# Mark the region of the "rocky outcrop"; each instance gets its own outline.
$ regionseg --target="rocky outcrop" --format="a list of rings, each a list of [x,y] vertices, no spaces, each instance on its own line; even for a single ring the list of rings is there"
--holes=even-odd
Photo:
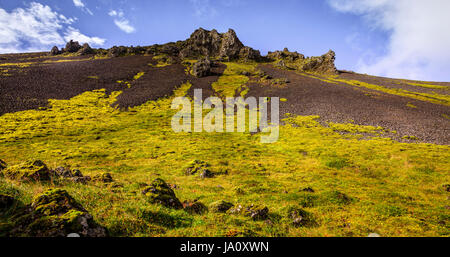
[[[50,54],[51,55],[53,56],[58,55],[62,53],[57,46],[55,46],[51,49]]]
[[[282,51],[269,52],[267,56],[268,59],[274,62],[274,64],[280,68],[298,70],[306,72],[313,72],[327,74],[336,74],[337,70],[335,66],[335,53],[331,50],[322,56],[305,58],[305,56],[296,52],[291,52],[286,48]]]
[[[59,189],[50,189],[39,195],[33,200],[32,204],[22,210],[12,218],[12,228],[7,235],[12,236],[50,237],[65,237],[70,234],[75,233],[81,236],[88,237],[103,237],[107,235],[106,229],[96,223],[91,215],[73,198],[69,195],[67,191]]]
[[[184,43],[178,55],[182,58],[195,58],[207,56],[211,58],[217,58],[227,60],[235,60],[241,58],[245,58],[251,60],[255,60],[261,57],[259,52],[243,45],[237,36],[234,30],[230,29],[225,33],[219,33],[215,30],[210,31],[200,28],[195,31]]]
[[[81,55],[86,55],[93,54],[96,52],[89,46],[90,45],[86,43],[79,49],[78,53]]]
[[[80,42],[76,41],[70,40],[66,45],[66,47],[61,51],[64,52],[71,53],[75,53],[79,51],[82,47],[79,43]]]
[[[289,48],[284,48],[284,50],[282,51],[268,52],[268,53],[267,57],[272,60],[285,60],[293,62],[299,60],[304,60],[305,58],[305,56],[304,55],[297,52],[291,52],[287,49]]]
[[[87,43],[86,43],[81,46],[78,41],[69,40],[71,41],[67,42],[66,46],[60,50],[59,50],[57,46],[55,46],[51,49],[50,54],[50,55],[54,56],[67,53],[75,54],[80,55],[84,55],[95,54],[95,50],[91,48],[89,44]]]
[[[199,60],[193,65],[192,70],[192,75],[193,75],[200,78],[203,77],[207,76],[210,74],[211,70],[211,61],[208,59],[210,58],[204,58]]]
[[[167,207],[177,209],[181,209],[184,207],[180,201],[176,196],[174,192],[167,183],[163,180],[158,178],[153,181],[151,185],[145,188],[141,193],[146,196],[149,202],[153,203],[160,204]]]

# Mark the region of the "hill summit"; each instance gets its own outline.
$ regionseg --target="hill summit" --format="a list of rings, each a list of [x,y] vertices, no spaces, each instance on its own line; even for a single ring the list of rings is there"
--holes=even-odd
[[[235,31],[231,29],[224,33],[220,33],[214,29],[210,31],[202,28],[199,28],[192,33],[188,39],[164,44],[159,44],[143,47],[139,46],[135,47],[115,46],[109,49],[91,49],[88,44],[80,45],[72,40],[60,51],[57,46],[53,47],[50,53],[51,55],[70,54],[74,54],[83,55],[92,54],[115,57],[146,54],[155,55],[165,55],[170,58],[172,63],[176,63],[186,59],[198,59],[206,57],[220,61],[242,61],[273,62],[281,68],[292,70],[297,70],[309,72],[330,73],[334,74],[338,72],[335,66],[335,52],[331,50],[327,53],[321,56],[313,57],[306,57],[302,54],[295,52],[291,52],[286,48],[282,51],[269,52],[267,56],[262,56],[259,51],[243,44],[238,37]],[[70,51],[67,49],[76,49]]]

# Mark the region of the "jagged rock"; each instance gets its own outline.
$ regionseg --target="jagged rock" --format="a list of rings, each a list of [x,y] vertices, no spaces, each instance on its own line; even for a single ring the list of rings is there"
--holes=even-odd
[[[268,218],[269,209],[267,207],[258,205],[254,205],[252,204],[244,210],[244,215],[247,216],[251,217],[254,220],[264,220]]]
[[[192,70],[192,74],[197,77],[204,77],[209,75],[211,70],[211,62],[208,58],[204,58],[204,59],[199,60],[193,65]]]
[[[180,58],[194,58],[206,56],[228,60],[233,60],[241,58],[255,60],[260,58],[259,52],[244,46],[237,36],[234,30],[230,29],[226,33],[220,34],[215,30],[209,31],[202,28],[199,28],[183,43],[179,54]]]
[[[111,174],[106,172],[107,173],[104,173],[98,174],[93,177],[93,180],[96,181],[105,183],[109,183],[113,182],[113,179]]]
[[[93,54],[96,52],[88,45],[90,44],[85,43],[78,52],[81,55],[86,55]]]
[[[223,213],[227,212],[230,209],[234,206],[233,204],[222,200],[218,201],[217,201],[210,204],[209,207],[212,212]]]
[[[66,46],[63,50],[63,52],[74,53],[78,52],[82,47],[81,46],[77,41],[70,40],[66,45]]]
[[[51,173],[47,166],[43,162],[39,160],[33,161],[28,161],[18,165],[10,166],[3,170],[3,174],[7,177],[11,179],[30,181],[30,180],[35,181],[48,181],[51,177]]]
[[[14,226],[9,233],[10,236],[52,237],[60,236],[65,237],[73,232],[85,237],[105,237],[107,234],[106,229],[96,223],[91,215],[64,190],[58,189],[50,189],[38,196],[33,200],[32,204],[13,217]]]
[[[6,195],[0,194],[0,212],[1,212],[8,209],[9,208],[14,205],[15,200],[14,198],[8,195]]]
[[[316,191],[310,187],[307,187],[300,190],[301,191],[306,192],[313,193]]]
[[[210,165],[207,162],[199,160],[193,160],[185,166],[184,171],[186,175],[193,175],[201,172],[205,170],[209,170]]]
[[[135,46],[131,46],[126,48],[126,53],[130,55],[139,55],[145,53],[146,49],[143,47],[139,46],[133,47]]]
[[[241,49],[239,52],[239,58],[245,60],[253,60],[257,61],[261,59],[261,55],[259,50],[255,50],[249,47],[246,46],[242,48]]]
[[[163,45],[160,52],[164,54],[167,54],[173,56],[177,56],[179,54],[180,50],[175,44],[176,43],[169,43],[164,45]]]
[[[148,199],[151,203],[155,203],[160,204],[164,206],[172,208],[179,209],[183,208],[183,206],[179,200],[176,196],[174,192],[164,180],[158,178],[153,181],[150,186],[149,186],[142,191],[143,194],[148,197]]]
[[[299,227],[306,226],[310,226],[314,224],[314,220],[312,215],[304,210],[296,207],[289,207],[287,211],[287,217],[291,222],[293,226]]]
[[[269,209],[268,208],[264,206],[251,204],[251,205],[247,207],[243,207],[242,205],[238,205],[238,206],[229,210],[228,212],[232,214],[243,214],[241,215],[247,216],[253,219],[254,220],[264,220],[268,218]]]
[[[77,169],[71,170],[67,168],[63,167],[59,167],[52,171],[53,176],[57,177],[61,177],[75,183],[80,183],[84,184],[91,180],[91,177],[87,176],[83,176],[83,174],[78,170]]]
[[[57,46],[55,46],[51,49],[50,54],[50,55],[54,55],[53,56],[61,54],[61,52]]]
[[[203,214],[207,212],[208,210],[208,208],[202,203],[196,200],[192,201],[184,201],[183,203],[183,207],[185,211],[191,214]]]
[[[70,169],[68,169],[64,167],[57,167],[54,171],[55,175],[68,178],[71,177],[73,177],[73,175]]]
[[[304,60],[305,58],[306,57],[302,54],[297,53],[299,52],[291,52],[287,49],[289,48],[284,48],[284,50],[282,51],[268,52],[268,53],[267,57],[273,61],[282,59],[293,62],[294,61],[300,60]]]
[[[322,73],[329,74],[336,74],[337,70],[335,66],[335,53],[331,50],[327,53],[321,56],[317,57],[311,57],[305,58],[305,56],[296,52],[291,52],[286,48],[282,51],[269,52],[267,56],[270,60],[274,61],[276,66],[286,69],[294,69],[302,71]]]
[[[311,57],[309,62],[308,62],[303,66],[303,70],[305,71],[309,71],[323,73],[333,73],[333,74],[337,73],[337,70],[335,66],[335,52],[331,50],[330,51],[323,55],[319,57]]]
[[[7,168],[7,164],[2,160],[0,158],[0,171],[1,171]]]
[[[114,46],[108,50],[108,56],[113,57],[119,57],[127,54],[128,51],[126,47],[122,46]]]

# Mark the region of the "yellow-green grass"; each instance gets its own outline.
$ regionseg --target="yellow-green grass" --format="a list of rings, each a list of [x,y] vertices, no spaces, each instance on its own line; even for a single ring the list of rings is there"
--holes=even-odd
[[[323,126],[317,121],[318,116],[289,116],[280,130],[280,140],[273,144],[260,144],[260,134],[238,133],[173,133],[170,120],[176,111],[170,109],[172,97],[185,95],[191,85],[187,83],[180,86],[171,97],[148,102],[125,112],[110,106],[121,92],[115,92],[108,96],[104,90],[86,92],[69,100],[51,100],[49,108],[41,111],[31,110],[0,116],[0,158],[12,165],[28,159],[41,159],[52,167],[67,165],[79,169],[86,175],[92,176],[104,172],[110,172],[117,183],[123,184],[123,188],[115,188],[92,182],[86,185],[69,183],[24,183],[0,178],[0,193],[9,193],[28,204],[33,196],[50,187],[64,188],[91,213],[98,222],[116,236],[366,236],[373,231],[383,236],[449,236],[448,193],[444,185],[450,183],[450,146],[416,143],[412,144],[400,143],[386,138],[374,137],[369,140],[362,140],[356,135],[340,135],[338,130],[348,130],[359,133],[380,131],[375,127],[362,127],[351,124]],[[198,200],[207,205],[221,199],[241,205],[262,204],[269,208],[272,225],[235,214],[219,214],[210,212],[202,215],[191,215],[182,210],[173,210],[147,202],[141,193],[144,183],[148,184],[157,177],[177,186],[175,193],[180,200]],[[185,175],[181,167],[193,160],[202,160],[209,163],[213,172],[221,174],[209,179]],[[314,216],[316,225],[296,228],[286,216],[286,209],[291,206],[302,208]],[[241,76],[228,70],[224,76]],[[314,193],[301,191],[308,187],[314,188]],[[222,92],[228,92],[224,86]]]
[[[364,82],[355,80],[339,79],[329,77],[329,80],[339,82],[358,87],[366,88],[383,92],[385,93],[407,97],[419,100],[443,105],[450,106],[450,96],[442,94],[434,93],[428,93],[414,92],[403,89],[393,88],[388,88],[383,86],[371,84]]]

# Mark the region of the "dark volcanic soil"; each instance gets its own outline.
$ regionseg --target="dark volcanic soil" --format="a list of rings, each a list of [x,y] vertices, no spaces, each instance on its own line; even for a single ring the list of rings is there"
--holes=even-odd
[[[203,99],[214,94],[211,84],[216,81],[225,69],[225,65],[221,64],[214,68],[212,75],[204,78],[196,78],[185,73],[185,68],[180,64],[157,68],[147,65],[155,62],[151,56],[133,56],[95,60],[90,57],[53,58],[40,53],[36,54],[2,55],[0,61],[0,114],[36,108],[47,105],[47,99],[68,99],[87,91],[104,88],[109,92],[123,90],[115,104],[122,109],[140,105],[150,100],[154,100],[171,94],[175,88],[189,80],[194,86],[187,92],[192,97],[194,89],[203,89]],[[273,78],[286,78],[291,82],[281,86],[263,84],[254,80],[248,84],[250,90],[247,96],[287,98],[287,102],[280,102],[281,118],[287,113],[303,115],[320,115],[322,122],[329,121],[343,123],[351,122],[362,125],[380,126],[398,132],[393,138],[399,139],[404,136],[415,136],[423,142],[442,144],[450,144],[450,121],[443,116],[450,116],[450,107],[343,84],[332,84],[298,74],[292,71],[280,70],[265,64],[258,67]],[[434,89],[423,88],[405,84],[403,80],[396,80],[351,73],[341,73],[341,78],[358,80],[374,84],[420,92],[433,92]],[[4,66],[5,63],[33,63],[28,67]],[[140,79],[133,82],[133,77],[140,72],[146,72]],[[131,89],[120,83],[116,83],[120,81],[132,81]],[[431,83],[437,85],[449,86],[450,83]],[[407,107],[408,102],[418,108]]]
[[[138,73],[149,69],[148,63],[154,62],[151,56],[129,56],[129,57],[105,59],[94,60],[48,63],[42,63],[40,59],[31,61],[38,63],[25,68],[9,68],[11,76],[0,76],[0,114],[37,108],[43,106],[47,106],[47,99],[68,99],[84,92],[104,88],[109,92],[123,89],[125,87],[117,83],[118,80],[132,80],[134,75]],[[15,61],[10,59],[5,62],[10,63]]]
[[[398,131],[398,137],[407,136],[416,136],[422,141],[431,143],[450,144],[450,121],[442,116],[443,114],[450,115],[450,108],[446,106],[424,102],[404,97],[387,94],[381,92],[363,89],[343,84],[337,85],[324,82],[320,80],[303,76],[291,71],[280,70],[268,65],[260,65],[260,69],[274,78],[287,78],[291,81],[282,88],[271,86],[263,86],[258,83],[250,83],[248,96],[275,96],[288,99],[288,102],[280,102],[280,115],[287,113],[306,115],[320,115],[322,121],[345,122],[352,120],[357,124],[364,125],[381,126],[390,130]],[[406,107],[407,102],[414,104],[417,108]]]

